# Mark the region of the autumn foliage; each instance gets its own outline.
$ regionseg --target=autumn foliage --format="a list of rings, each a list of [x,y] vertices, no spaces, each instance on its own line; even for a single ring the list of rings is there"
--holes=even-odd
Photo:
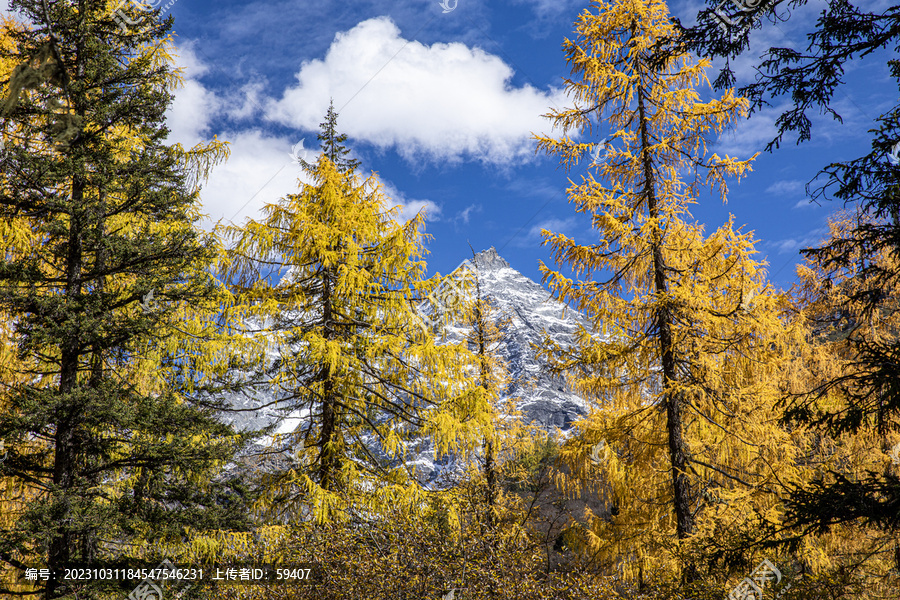
[[[592,226],[590,240],[542,231],[555,266],[540,264],[554,297],[588,318],[570,344],[544,342],[538,352],[550,373],[565,376],[591,410],[567,435],[537,430],[521,416],[499,348],[510,319],[483,290],[477,255],[468,270],[427,277],[425,215],[402,221],[376,173],[362,174],[330,107],[319,133],[320,155],[304,167],[296,191],[265,207],[261,218],[204,231],[199,227],[202,183],[229,152],[218,139],[189,148],[163,142],[165,111],[178,84],[168,20],[122,32],[105,3],[20,1],[35,28],[7,21],[0,37],[4,159],[0,187],[0,411],[0,572],[4,594],[101,600],[122,597],[107,586],[22,582],[24,566],[55,568],[73,561],[170,560],[181,565],[314,563],[321,576],[305,585],[204,585],[182,590],[183,600],[417,599],[721,599],[764,563],[779,566],[779,598],[896,598],[900,568],[900,424],[898,166],[878,162],[900,112],[883,115],[870,157],[827,169],[841,199],[858,207],[832,219],[827,243],[808,253],[793,291],[772,286],[754,236],[730,219],[709,228],[690,213],[697,203],[726,202],[730,185],[751,174],[754,157],[721,156],[710,148],[748,112],[749,102],[730,89],[712,91],[707,75],[711,60],[688,54],[663,0],[596,0],[579,14],[563,49],[572,73],[564,82],[572,104],[546,114],[561,136],[535,135],[536,146],[573,174],[567,192],[572,211]],[[269,397],[273,413],[292,418],[292,429],[238,432],[228,423],[229,397]],[[444,480],[427,483],[410,458],[423,444],[460,467]],[[450,283],[460,290],[457,304],[423,319],[423,303]],[[448,326],[467,331],[451,342]]]

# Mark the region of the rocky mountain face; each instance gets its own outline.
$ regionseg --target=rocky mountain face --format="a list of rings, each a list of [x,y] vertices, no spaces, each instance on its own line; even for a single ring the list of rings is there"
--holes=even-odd
[[[536,349],[548,334],[556,343],[565,344],[571,340],[579,325],[588,325],[584,316],[573,310],[564,311],[564,305],[553,299],[547,289],[513,269],[493,247],[477,254],[470,262],[476,266],[482,293],[495,306],[497,317],[509,319],[502,331],[502,338],[498,351],[506,363],[510,382],[504,399],[513,398],[525,419],[549,432],[569,433],[574,422],[587,413],[586,403],[569,389],[561,377],[552,376],[538,359]],[[275,433],[283,433],[293,430],[301,423],[303,415],[296,413],[284,416],[265,406],[275,400],[262,389],[252,393],[235,394],[228,400],[233,407],[246,411],[232,418],[239,427],[257,428],[277,422]],[[411,461],[422,480],[432,482],[455,468],[451,459],[435,461],[433,448],[427,443],[418,445]],[[468,332],[464,327],[451,325],[447,328],[444,344],[463,340]],[[267,440],[263,438],[259,443],[264,446]]]
[[[561,377],[552,376],[538,359],[535,347],[543,343],[545,336],[562,345],[571,341],[579,325],[587,325],[586,319],[579,313],[570,309],[564,313],[564,305],[553,299],[547,289],[513,269],[493,247],[477,254],[472,261],[476,267],[483,295],[497,307],[497,317],[509,318],[509,325],[502,330],[502,339],[498,351],[506,363],[511,383],[504,398],[518,398],[517,406],[528,420],[548,431],[555,430],[568,431],[575,420],[586,414],[587,408],[583,400],[569,389]],[[468,332],[460,327],[450,327],[448,339],[455,342],[463,338]]]

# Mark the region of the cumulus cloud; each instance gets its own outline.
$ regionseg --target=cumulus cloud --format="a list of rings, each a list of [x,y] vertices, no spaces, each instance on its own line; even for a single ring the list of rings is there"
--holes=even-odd
[[[393,185],[389,182],[379,179],[388,202],[387,208],[400,207],[396,219],[399,223],[405,223],[416,216],[420,211],[424,211],[426,221],[439,221],[441,217],[441,207],[432,201],[425,199],[409,199]]]
[[[262,104],[262,93],[265,87],[265,81],[258,79],[254,79],[229,95],[225,102],[225,111],[228,116],[234,119],[248,119],[255,116],[263,111]]]
[[[297,75],[298,84],[285,92],[281,99],[270,103],[267,112],[270,119],[283,124],[308,130],[316,129],[332,97],[338,111],[342,130],[354,139],[366,141],[382,148],[394,148],[410,161],[423,157],[434,162],[462,160],[464,156],[491,163],[507,164],[515,160],[534,160],[531,133],[544,127],[546,122],[541,116],[551,107],[564,105],[565,97],[560,89],[540,90],[528,85],[516,88],[510,84],[514,71],[497,56],[457,43],[427,45],[403,38],[397,26],[387,16],[362,21],[351,30],[337,34],[325,58],[304,62]]]
[[[184,84],[174,91],[174,99],[166,114],[166,123],[170,131],[168,141],[175,143],[180,143],[186,147],[190,147],[202,141],[207,141],[211,117],[222,108],[222,102],[215,94],[205,88],[199,80],[209,69],[195,53],[191,44],[185,44],[178,48],[177,65],[184,80]]]
[[[221,219],[226,223],[241,224],[248,218],[260,219],[263,207],[299,190],[300,183],[308,183],[300,166],[291,157],[292,146],[289,140],[268,136],[258,130],[250,130],[232,134],[227,133],[218,137],[230,141],[231,155],[226,164],[217,166],[201,192],[202,202],[211,222]],[[305,160],[314,161],[313,153],[308,152]]]
[[[256,129],[219,137],[230,141],[231,155],[227,163],[216,168],[201,194],[205,208],[212,223],[222,218],[225,223],[241,224],[248,218],[261,219],[264,205],[278,202],[282,197],[298,192],[302,184],[311,183],[294,156],[314,163],[318,157],[318,153],[286,139],[268,136]],[[433,202],[426,199],[408,199],[391,184],[382,180],[383,191],[388,201],[386,208],[399,207],[396,219],[403,224],[424,209],[428,221],[440,219],[441,209]]]
[[[263,207],[299,190],[301,183],[310,183],[296,159],[315,162],[318,152],[306,146],[316,144],[315,137],[292,139],[270,135],[256,128],[231,132],[219,132],[218,138],[229,143],[230,156],[227,162],[216,167],[201,191],[201,198],[208,218],[204,225],[209,226],[221,220],[226,224],[241,224],[249,218],[261,219]],[[211,119],[223,114],[237,118],[250,116],[258,103],[261,85],[255,82],[221,98],[209,90],[198,80],[209,70],[194,52],[191,44],[179,48],[178,66],[183,69],[184,85],[175,91],[175,99],[167,114],[167,122],[170,129],[169,142],[177,142],[189,147],[212,138]],[[381,181],[390,207],[399,207],[397,219],[404,223],[424,209],[428,221],[440,220],[441,208],[432,201],[423,199],[408,199],[388,182]]]
[[[215,167],[201,190],[201,199],[208,218],[203,224],[208,227],[217,222],[240,224],[248,218],[260,218],[264,204],[276,202],[287,194],[296,192],[303,173],[291,156],[292,148],[298,141],[269,135],[257,129],[249,129],[238,132],[218,132],[219,139],[228,142],[231,154],[226,162]],[[189,43],[178,48],[177,64],[182,70],[185,84],[174,91],[174,100],[166,115],[170,143],[180,143],[187,148],[212,139],[211,121],[215,116],[232,112],[231,104],[207,89],[199,79],[208,71],[208,67],[196,54]],[[307,152],[306,160],[314,160],[315,152]]]

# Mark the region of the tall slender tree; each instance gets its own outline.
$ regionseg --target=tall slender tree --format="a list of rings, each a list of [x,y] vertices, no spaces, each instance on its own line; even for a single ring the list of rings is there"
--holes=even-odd
[[[715,541],[724,505],[736,520],[749,503],[763,514],[778,502],[768,490],[775,477],[795,478],[798,472],[790,467],[796,448],[766,413],[778,390],[767,377],[776,370],[778,353],[794,338],[779,318],[784,300],[766,286],[763,264],[754,258],[752,235],[735,231],[732,220],[708,236],[691,218],[689,206],[697,201],[704,182],[724,200],[727,192],[726,177],[744,175],[751,163],[707,153],[706,144],[745,113],[747,102],[730,92],[702,103],[697,87],[710,84],[704,74],[710,62],[679,54],[655,66],[653,47],[672,32],[667,7],[661,0],[613,0],[596,2],[576,20],[576,38],[564,43],[575,78],[565,80],[576,105],[547,115],[563,130],[590,133],[603,119],[611,126],[612,151],[567,191],[578,212],[589,216],[600,240],[585,246],[562,234],[543,231],[557,261],[573,268],[577,281],[541,265],[545,280],[558,297],[588,314],[595,330],[583,330],[571,350],[548,344],[545,354],[557,370],[568,373],[583,393],[598,405],[584,425],[584,436],[570,443],[562,455],[573,470],[575,490],[593,478],[591,455],[605,475],[611,513],[591,518],[582,541],[614,564],[631,555],[624,568],[637,577],[643,566],[669,568],[665,552],[669,530],[679,542],[676,549],[699,537]],[[538,135],[538,148],[557,155],[567,168],[592,149],[592,143]],[[701,565],[687,558],[681,560],[685,580],[697,579]]]
[[[407,443],[432,422],[455,443],[458,421],[446,417],[445,404],[461,397],[463,349],[454,346],[436,347],[430,332],[420,326],[415,301],[432,289],[438,280],[424,280],[422,213],[404,224],[396,222],[397,209],[389,210],[375,175],[362,181],[353,161],[345,160],[344,136],[336,131],[336,115],[331,107],[320,134],[322,152],[315,165],[304,166],[311,183],[266,209],[266,218],[226,230],[234,242],[223,264],[224,278],[231,283],[238,300],[232,312],[260,324],[257,334],[278,358],[266,365],[267,383],[287,411],[300,413],[300,425],[281,440],[292,456],[291,464],[268,475],[266,498],[273,512],[287,518],[304,518],[310,514],[318,521],[345,518],[360,499],[366,510],[420,497],[416,483],[400,463]],[[278,283],[268,281],[264,273],[288,271]]]
[[[214,240],[199,231],[199,183],[228,152],[222,143],[203,144],[190,151],[165,143],[164,115],[179,79],[171,66],[171,18],[123,31],[110,15],[108,3],[86,0],[47,3],[42,0],[16,0],[11,5],[32,25],[8,27],[15,47],[4,47],[2,59],[17,64],[2,82],[6,94],[1,109],[7,133],[0,187],[0,228],[3,232],[0,260],[0,313],[9,317],[17,352],[16,362],[6,364],[0,401],[0,436],[11,449],[3,473],[32,494],[28,506],[0,530],[0,559],[17,568],[29,562],[58,572],[63,564],[145,556],[153,544],[180,541],[187,530],[240,523],[221,506],[223,487],[213,481],[216,467],[229,458],[242,439],[218,420],[213,408],[198,405],[190,389],[196,372],[181,370],[190,359],[179,353],[180,321],[186,305],[201,305],[219,297],[207,270],[216,255]],[[98,581],[80,584],[53,579],[37,583],[45,597],[95,597]]]

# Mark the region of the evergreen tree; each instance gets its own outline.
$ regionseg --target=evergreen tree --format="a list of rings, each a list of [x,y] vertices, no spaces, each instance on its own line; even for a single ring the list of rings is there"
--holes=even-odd
[[[347,134],[339,133],[337,127],[337,119],[338,115],[334,108],[332,99],[324,122],[320,123],[320,132],[317,137],[320,142],[321,151],[336,167],[342,173],[355,172],[361,165],[360,160],[344,158],[351,150],[343,145],[347,140]],[[304,160],[300,160],[303,167],[314,170],[314,166]]]
[[[587,527],[573,526],[570,537],[638,581],[646,570],[670,572],[679,553],[685,579],[697,580],[703,562],[712,566],[715,556],[684,556],[690,540],[696,548],[721,547],[729,537],[753,527],[751,515],[769,514],[779,503],[770,485],[777,480],[796,480],[800,475],[792,463],[799,449],[768,413],[779,393],[772,375],[797,336],[780,321],[785,300],[766,286],[763,265],[755,259],[752,235],[736,231],[730,221],[708,236],[688,212],[705,182],[725,200],[727,176],[742,176],[750,163],[706,153],[711,138],[744,114],[747,102],[728,91],[720,98],[700,103],[697,86],[709,84],[704,74],[709,62],[680,54],[655,67],[653,47],[673,31],[662,0],[612,0],[594,3],[595,12],[585,10],[576,23],[576,38],[564,43],[575,78],[566,81],[577,105],[547,115],[565,131],[591,132],[603,118],[612,127],[612,151],[567,191],[578,212],[589,215],[600,240],[587,246],[561,234],[542,232],[558,262],[568,264],[579,279],[573,280],[543,265],[544,278],[557,297],[588,314],[595,329],[581,331],[573,349],[548,346],[544,354],[558,372],[567,372],[584,395],[596,402],[596,409],[582,425],[584,435],[570,442],[561,454],[575,475],[568,480],[573,493],[591,482],[598,462],[610,506],[609,514],[590,516]],[[567,168],[592,149],[591,143],[539,136],[538,148],[560,156]]]
[[[304,167],[312,183],[265,209],[267,218],[226,230],[234,242],[223,264],[224,279],[231,283],[237,300],[232,312],[259,328],[257,337],[278,358],[262,367],[267,370],[266,383],[287,412],[299,412],[302,422],[281,440],[291,457],[288,467],[271,472],[266,481],[268,509],[286,518],[303,518],[310,514],[319,522],[347,517],[360,501],[367,510],[421,498],[414,479],[396,460],[401,460],[408,442],[431,423],[450,445],[458,443],[461,422],[448,414],[447,404],[462,401],[464,350],[453,346],[436,347],[430,333],[418,326],[417,300],[436,286],[437,280],[423,280],[422,214],[402,225],[394,220],[396,209],[386,210],[386,201],[374,176],[361,181],[352,162],[339,159],[349,151],[341,145],[344,136],[337,134],[334,111],[330,109],[320,137],[323,151],[316,165]],[[278,284],[270,283],[263,273],[288,271]]]
[[[798,132],[798,143],[811,139],[811,120],[805,115],[813,107],[841,121],[833,102],[835,92],[844,81],[843,76],[848,63],[884,49],[900,52],[900,5],[887,6],[882,12],[872,11],[869,3],[862,7],[848,0],[829,0],[816,23],[816,28],[804,37],[808,40],[807,48],[770,47],[757,67],[758,75],[753,82],[740,88],[737,93],[749,99],[751,112],[769,105],[773,99],[783,95],[789,97],[788,108],[777,118],[778,134],[767,146],[767,152],[778,148],[786,132]],[[717,89],[731,88],[736,83],[730,60],[743,54],[749,47],[749,36],[752,29],[768,26],[766,20],[787,21],[799,7],[809,4],[809,0],[792,0],[789,4],[783,0],[744,0],[740,2],[710,0],[711,7],[698,12],[696,27],[685,28],[674,18],[676,29],[657,46],[658,60],[664,60],[673,53],[692,52],[700,56],[727,58],[714,84]]]
[[[11,4],[33,25],[9,27],[7,33],[16,44],[4,47],[1,59],[16,65],[3,83],[7,93],[2,106],[7,135],[0,190],[0,223],[3,251],[0,255],[0,314],[8,318],[17,357],[4,363],[0,436],[10,449],[2,474],[25,492],[28,505],[0,528],[0,559],[10,566],[30,564],[58,571],[65,563],[152,557],[152,547],[179,542],[190,530],[241,525],[242,516],[223,502],[226,489],[215,472],[240,444],[242,437],[220,422],[214,406],[198,404],[195,394],[203,365],[179,350],[186,306],[205,305],[220,298],[207,271],[217,253],[213,239],[199,232],[199,183],[227,151],[218,141],[189,150],[165,144],[164,115],[179,79],[171,66],[171,19],[122,31],[105,2],[16,0]],[[99,582],[74,583],[53,580],[37,583],[45,597],[97,597]]]
[[[871,214],[846,212],[832,219],[830,248],[842,247],[850,261],[838,262],[832,254],[812,254],[798,270],[800,280],[794,318],[805,326],[809,342],[795,357],[783,385],[787,393],[785,419],[790,425],[809,424],[819,433],[821,463],[808,481],[789,490],[786,522],[800,531],[824,535],[849,528],[853,535],[835,557],[841,563],[849,556],[859,556],[870,576],[866,586],[873,594],[881,587],[896,590],[900,551],[895,537],[900,524],[896,507],[900,491],[900,429],[897,418],[897,388],[900,378],[891,372],[897,369],[897,341],[900,322],[897,275],[872,283],[879,273],[899,273],[897,254],[890,248],[860,245],[860,230],[881,225]]]

